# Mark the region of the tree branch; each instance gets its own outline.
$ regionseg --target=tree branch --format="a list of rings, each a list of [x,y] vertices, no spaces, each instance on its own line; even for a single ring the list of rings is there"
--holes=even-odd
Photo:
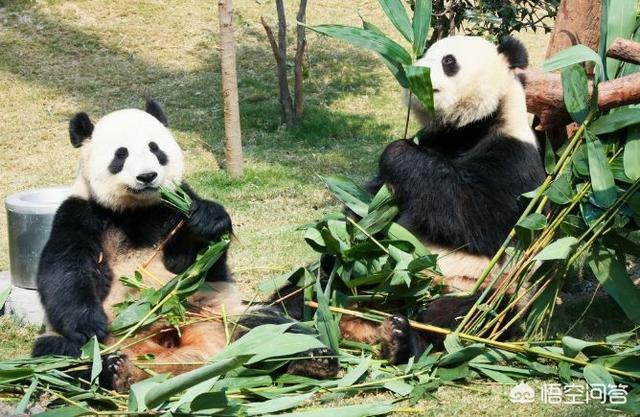
[[[627,39],[621,38],[616,38],[607,51],[606,56],[617,59],[626,62],[634,64],[640,64],[640,43],[632,41]]]
[[[279,98],[285,122],[290,126],[293,122],[293,108],[290,94],[288,84],[286,62],[286,49],[282,50],[282,45],[278,45],[272,30],[263,17],[261,17],[261,21],[266,33],[276,61],[276,66],[279,88]],[[282,24],[279,20],[279,28]],[[285,43],[286,41],[286,30],[285,32]],[[281,5],[281,0],[279,2]]]
[[[524,76],[527,107],[528,111],[538,117],[540,122],[535,128],[538,132],[564,126],[572,121],[565,108],[563,98],[563,91],[560,74],[554,73],[546,73],[536,70],[528,70],[520,73]],[[636,73],[627,76],[600,83],[598,87],[599,94],[598,101],[599,108],[604,111],[625,105],[640,103],[640,73]]]

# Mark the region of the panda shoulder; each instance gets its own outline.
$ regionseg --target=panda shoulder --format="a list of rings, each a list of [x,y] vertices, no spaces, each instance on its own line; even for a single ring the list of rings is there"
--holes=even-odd
[[[66,199],[59,207],[56,212],[54,220],[54,229],[58,229],[62,228],[72,230],[75,228],[88,228],[94,230],[99,229],[102,222],[96,206],[88,200],[79,197],[71,196]]]

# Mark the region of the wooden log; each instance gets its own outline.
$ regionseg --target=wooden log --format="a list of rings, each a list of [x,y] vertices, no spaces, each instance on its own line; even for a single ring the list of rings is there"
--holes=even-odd
[[[627,39],[621,38],[616,38],[607,51],[607,57],[614,58],[626,62],[636,64],[640,64],[640,43],[632,41]]]
[[[545,73],[538,70],[527,70],[521,73],[524,77],[526,98],[528,111],[539,118],[539,122],[535,127],[536,131],[546,131],[567,125],[571,119],[564,105],[562,84],[560,74],[554,73]],[[627,76],[600,83],[599,88],[598,107],[603,111],[625,105],[640,103],[640,73],[635,73]]]

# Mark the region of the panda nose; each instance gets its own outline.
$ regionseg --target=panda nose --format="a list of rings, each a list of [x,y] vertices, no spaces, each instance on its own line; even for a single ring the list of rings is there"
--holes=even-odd
[[[157,173],[155,172],[149,172],[138,175],[136,178],[138,181],[144,184],[150,184],[157,177]]]

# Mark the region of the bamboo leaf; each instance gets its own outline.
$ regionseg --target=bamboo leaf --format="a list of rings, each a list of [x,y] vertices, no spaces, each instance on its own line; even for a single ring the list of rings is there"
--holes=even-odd
[[[91,415],[96,414],[92,411],[81,407],[75,406],[71,406],[69,407],[65,407],[52,409],[41,413],[36,414],[36,416],[43,417],[77,417],[87,415]]]
[[[574,237],[569,236],[561,238],[553,242],[539,252],[533,259],[542,261],[547,260],[553,260],[566,259],[573,249],[578,242],[578,240]]]
[[[82,354],[90,359],[91,359],[92,363],[90,380],[91,384],[97,383],[99,375],[102,371],[102,358],[100,352],[100,348],[99,343],[95,334],[82,348]]]
[[[640,291],[634,284],[627,273],[623,262],[620,262],[610,250],[600,245],[595,245],[587,258],[587,263],[602,286],[605,290],[617,303],[625,313],[627,317],[635,323],[640,324]]]
[[[144,397],[144,403],[147,408],[152,408],[157,406],[168,399],[172,396],[179,393],[204,381],[223,374],[242,365],[251,356],[239,356],[229,359],[224,359],[191,371],[178,375],[158,384],[146,393]]]
[[[607,389],[615,385],[614,379],[611,375],[602,365],[594,364],[587,364],[583,370],[583,375],[586,381],[591,385],[601,386]]]
[[[606,23],[606,40],[606,48],[609,48],[615,39],[619,37],[629,39],[631,36],[636,26],[636,21],[638,4],[636,0],[604,0],[601,7],[606,8]],[[613,58],[606,58],[606,72],[609,79],[615,78],[618,72],[621,62]]]
[[[368,356],[361,359],[357,366],[353,368],[346,373],[342,379],[338,380],[337,385],[339,387],[347,387],[352,385],[358,381],[367,371],[371,362],[371,358],[372,357]]]
[[[547,72],[560,69],[575,64],[587,61],[596,63],[598,71],[596,73],[598,81],[605,79],[603,68],[602,61],[599,55],[585,45],[578,44],[559,52],[549,59],[543,64],[542,69]]]
[[[617,194],[614,178],[608,163],[607,157],[603,145],[597,137],[586,130],[585,132],[588,158],[589,162],[589,169],[593,192],[595,200],[601,207],[610,207],[616,202]]]
[[[18,404],[15,409],[15,414],[18,415],[25,413],[28,405],[35,390],[39,382],[38,377],[34,378],[29,387],[25,392],[22,398]]]
[[[365,29],[354,27],[338,25],[329,25],[309,26],[303,25],[307,28],[321,34],[350,43],[353,45],[371,50],[378,53],[395,64],[402,64],[407,65],[411,64],[411,56],[403,47],[387,37]]]
[[[564,354],[569,357],[575,358],[580,352],[584,353],[587,357],[594,357],[613,354],[616,353],[603,343],[594,342],[590,342],[567,336],[562,337],[562,343]]]
[[[624,174],[631,180],[634,181],[640,179],[640,125],[636,125],[628,128],[627,131],[627,137],[623,157]],[[640,108],[635,110],[640,113]]]
[[[307,393],[289,396],[284,396],[265,401],[264,402],[252,403],[246,405],[246,412],[248,416],[252,416],[281,411],[293,408],[301,404],[311,398],[315,393],[311,392]]]
[[[563,205],[568,203],[572,201],[574,193],[571,186],[570,174],[561,174],[556,178],[548,189],[544,193],[551,201],[557,204]]]
[[[422,66],[404,65],[403,68],[408,79],[411,92],[418,98],[426,110],[432,113],[435,111],[434,107],[433,90],[430,77],[430,68]]]
[[[364,190],[349,178],[342,176],[328,176],[326,177],[320,177],[325,183],[329,189],[336,197],[339,201],[345,205],[356,214],[361,217],[367,216],[368,211],[368,207],[372,197]]]
[[[589,99],[588,82],[586,71],[582,65],[574,64],[565,68],[561,71],[561,75],[565,106],[574,121],[579,124],[583,123],[589,112],[590,103]]]
[[[590,125],[589,130],[592,133],[596,135],[611,133],[632,125],[640,124],[640,111],[638,108],[630,107],[625,107],[601,116]]]
[[[387,402],[378,402],[372,403],[328,408],[305,411],[299,411],[288,413],[273,415],[268,415],[268,417],[352,417],[367,417],[387,414],[393,411],[393,407],[391,403]]]
[[[329,309],[329,298],[322,290],[318,279],[315,284],[316,290],[316,295],[318,304],[318,308],[315,315],[315,323],[319,333],[320,340],[327,346],[331,348],[334,352],[338,352],[340,337],[340,331],[337,323]]]
[[[413,33],[411,24],[405,8],[401,0],[379,0],[380,5],[391,22],[408,42],[413,42]]]
[[[413,29],[413,50],[416,57],[421,57],[423,54],[426,47],[428,32],[431,24],[432,4],[432,0],[415,0],[414,14],[412,23]]]
[[[545,142],[544,163],[546,174],[550,174],[554,171],[556,163],[556,156],[553,148],[549,139],[550,138],[545,138]]]
[[[419,256],[426,256],[431,255],[431,253],[418,238],[405,228],[397,223],[393,222],[387,230],[387,235],[390,239],[397,240],[405,241],[411,243],[415,249],[415,253]]]
[[[517,224],[518,226],[529,230],[541,230],[545,228],[547,224],[547,221],[545,216],[539,213],[532,213],[527,216],[521,220]]]
[[[401,64],[395,63],[388,59],[384,56],[380,54],[377,54],[379,57],[391,72],[399,83],[403,88],[409,88],[409,83],[404,72],[404,70]],[[377,33],[382,36],[384,36],[384,34],[378,27],[371,23],[363,20],[363,29],[371,31]]]

